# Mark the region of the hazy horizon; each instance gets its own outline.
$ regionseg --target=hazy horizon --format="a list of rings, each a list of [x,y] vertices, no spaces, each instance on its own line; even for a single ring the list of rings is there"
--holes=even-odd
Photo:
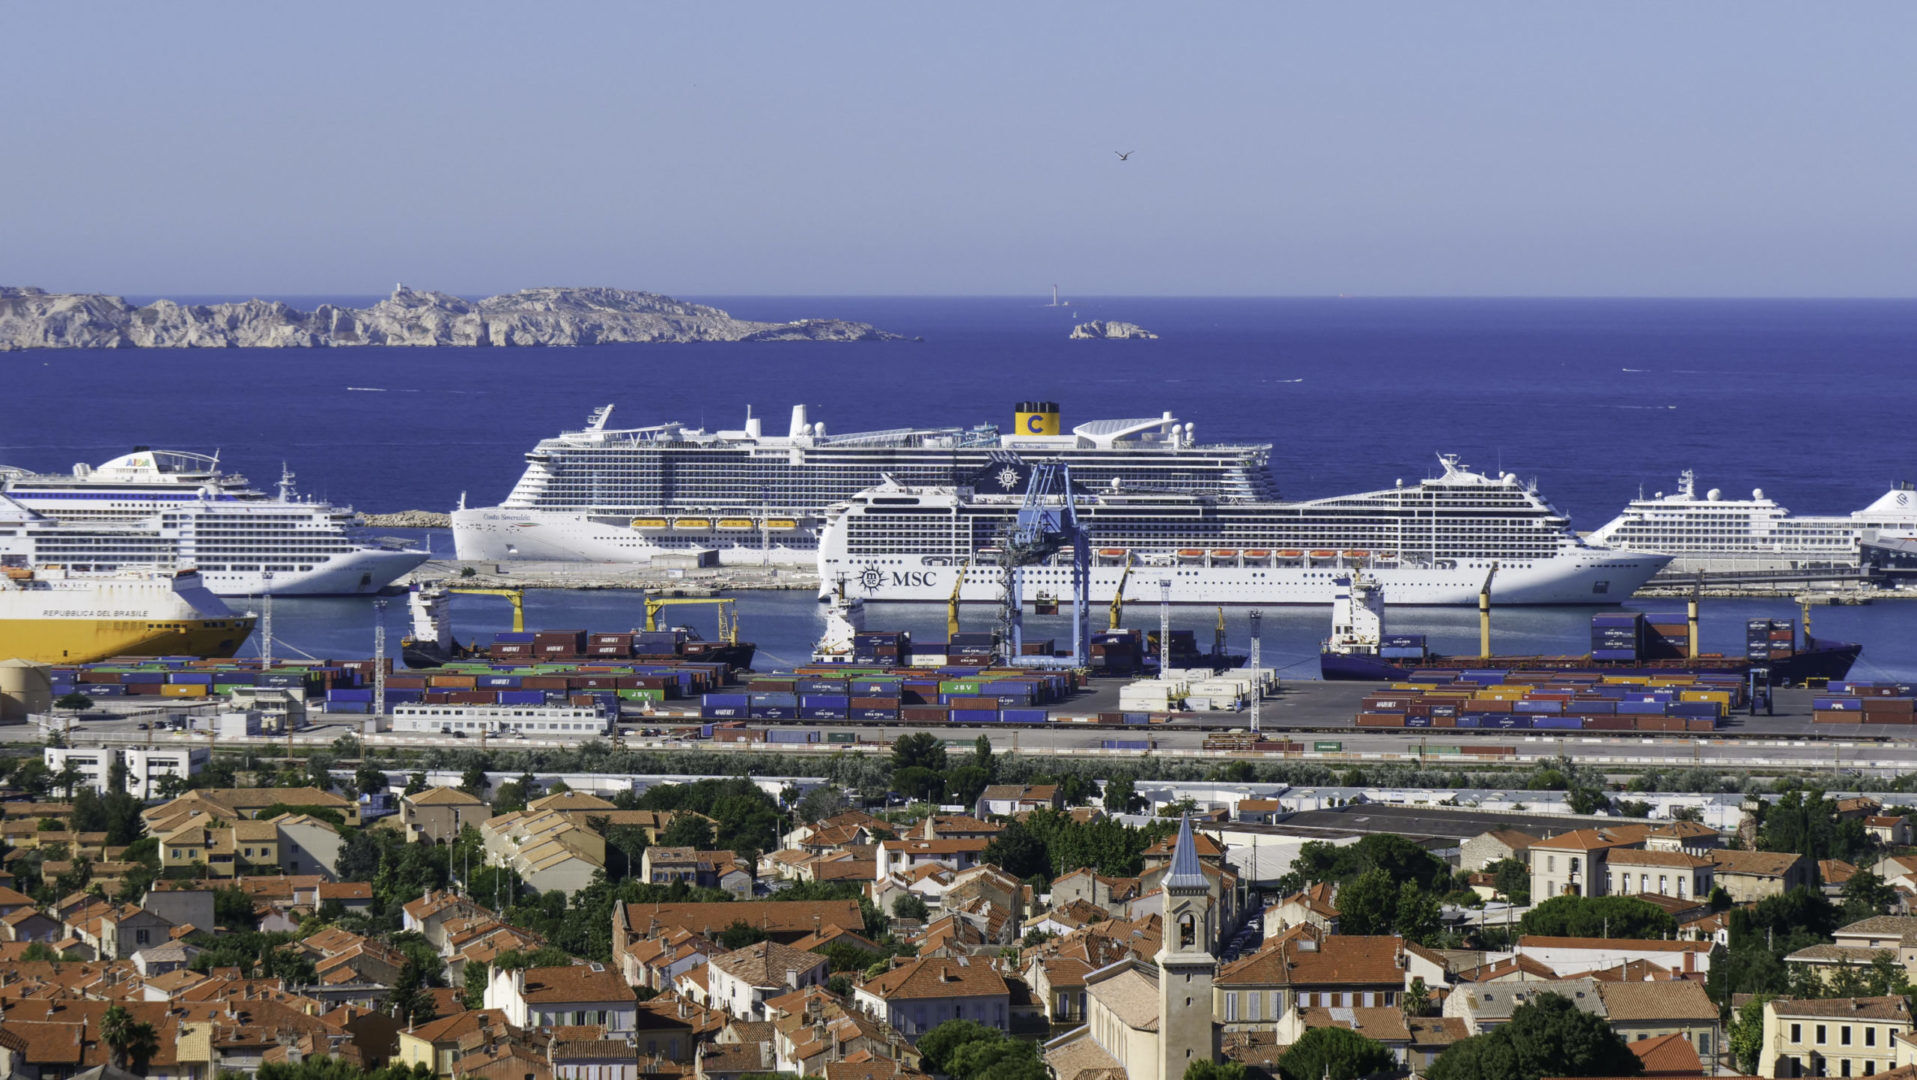
[[[752,3],[726,8],[476,4],[449,9],[346,1],[330,5],[40,5],[9,11],[10,167],[0,174],[0,283],[135,296],[381,296],[394,280],[469,297],[563,282],[597,282],[679,296],[1030,296],[1058,286],[1083,297],[1901,299],[1917,295],[1917,142],[1908,138],[1917,7],[1880,0],[1822,9],[1775,2],[1621,3],[1592,8],[1489,1],[1438,8],[1371,3],[1184,8],[1123,2],[935,9],[855,2],[815,9]]]

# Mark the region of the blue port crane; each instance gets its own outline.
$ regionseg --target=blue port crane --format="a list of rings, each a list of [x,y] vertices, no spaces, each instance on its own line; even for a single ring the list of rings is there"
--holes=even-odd
[[[1078,521],[1069,466],[1061,462],[1031,463],[1024,496],[1014,524],[996,544],[1002,576],[1001,636],[1010,664],[1045,668],[1062,665],[1055,657],[1026,657],[1022,655],[1023,576],[1025,567],[1041,564],[1069,548],[1071,559],[1072,619],[1072,651],[1069,663],[1074,667],[1085,667],[1089,656],[1089,617],[1090,541],[1086,530]]]

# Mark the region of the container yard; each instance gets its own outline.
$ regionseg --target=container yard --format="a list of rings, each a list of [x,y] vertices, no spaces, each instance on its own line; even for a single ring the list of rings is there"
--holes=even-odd
[[[1743,677],[1719,672],[1624,674],[1471,670],[1414,672],[1411,680],[1365,696],[1354,721],[1360,728],[1421,728],[1565,731],[1660,732],[1713,732],[1736,709],[1748,704]]]

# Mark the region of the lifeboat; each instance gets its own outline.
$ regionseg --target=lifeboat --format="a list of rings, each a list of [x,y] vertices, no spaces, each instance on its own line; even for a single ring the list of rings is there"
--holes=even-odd
[[[1239,552],[1234,549],[1215,549],[1210,552],[1211,556],[1215,558],[1238,558]]]
[[[1097,554],[1102,557],[1113,558],[1120,558],[1125,556],[1127,550],[1120,548],[1107,548],[1098,550]]]
[[[769,529],[779,531],[788,531],[798,528],[798,523],[795,519],[775,518],[768,518],[766,524]]]
[[[1347,559],[1361,559],[1368,558],[1370,553],[1364,550],[1347,550],[1342,552],[1343,557]]]
[[[1395,560],[1397,557],[1397,552],[1393,551],[1378,552],[1377,558],[1384,560]]]
[[[1293,559],[1302,557],[1304,553],[1300,550],[1294,549],[1281,550],[1277,553],[1280,558]]]
[[[1201,558],[1206,554],[1204,550],[1200,549],[1182,549],[1177,552],[1178,556],[1182,558]]]
[[[677,530],[704,530],[711,528],[711,520],[703,518],[679,518],[674,520],[673,527]]]
[[[1336,557],[1337,552],[1329,550],[1313,550],[1308,553],[1310,558],[1319,559],[1327,559]]]
[[[1257,549],[1243,551],[1244,557],[1255,559],[1262,559],[1267,558],[1272,554],[1269,550]]]
[[[670,523],[665,518],[633,518],[630,523],[630,527],[634,529],[666,529]]]
[[[730,519],[719,519],[718,528],[726,530],[749,530],[755,528],[755,523],[750,519],[728,518]]]

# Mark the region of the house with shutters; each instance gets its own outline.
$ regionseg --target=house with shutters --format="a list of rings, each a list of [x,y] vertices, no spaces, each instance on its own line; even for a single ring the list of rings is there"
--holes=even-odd
[[[986,958],[935,957],[905,962],[854,988],[856,1007],[914,1040],[947,1020],[966,1019],[1009,1033],[1011,989]]]
[[[608,1034],[622,1037],[634,1032],[637,1002],[631,989],[616,971],[601,963],[491,971],[484,993],[484,1008],[499,1010],[513,1027],[536,1027],[592,1025],[603,1027]]]
[[[1249,955],[1225,965],[1214,981],[1214,1015],[1227,1032],[1272,1031],[1287,1012],[1298,1007],[1397,1007],[1407,984],[1405,942],[1397,936],[1330,935],[1309,926],[1300,926]]]

